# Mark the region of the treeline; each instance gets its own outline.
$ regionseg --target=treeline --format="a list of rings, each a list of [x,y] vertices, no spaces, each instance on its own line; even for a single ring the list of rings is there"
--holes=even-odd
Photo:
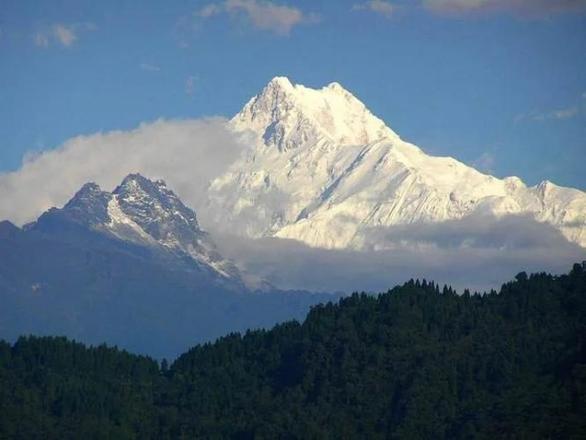
[[[586,437],[586,271],[577,264],[568,275],[520,274],[497,293],[457,295],[452,289],[414,280],[377,297],[357,293],[338,302],[314,307],[303,324],[288,322],[269,330],[234,334],[194,348],[170,365],[103,346],[89,348],[62,338],[21,338],[13,345],[0,343],[0,438],[44,439],[57,438],[235,438],[239,439],[310,438],[369,438],[426,439],[458,438],[565,439]]]

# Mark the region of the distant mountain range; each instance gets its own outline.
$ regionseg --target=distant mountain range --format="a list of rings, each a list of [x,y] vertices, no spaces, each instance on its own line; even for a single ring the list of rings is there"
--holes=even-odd
[[[517,177],[501,179],[482,173],[450,157],[436,157],[425,154],[420,148],[403,140],[337,82],[318,90],[292,84],[286,77],[276,77],[229,122],[237,132],[247,133],[254,147],[225,174],[215,179],[210,186],[210,210],[232,228],[234,224],[241,225],[237,233],[252,237],[271,236],[299,240],[313,247],[362,249],[373,242],[373,231],[396,226],[423,223],[436,223],[472,217],[500,217],[511,214],[519,214],[552,225],[570,241],[586,247],[586,193],[575,189],[559,187],[548,180],[530,188]],[[377,247],[384,247],[384,243],[376,242]]]
[[[85,184],[63,208],[52,208],[21,229],[6,220],[0,224],[0,336],[11,340],[23,334],[65,335],[89,343],[106,342],[158,357],[172,357],[195,343],[210,340],[232,331],[269,326],[279,321],[303,317],[311,305],[335,297],[331,295],[279,291],[265,282],[262,292],[246,286],[241,273],[234,264],[220,255],[209,235],[199,227],[195,214],[161,181],[154,182],[138,174],[131,174],[110,194],[92,183]]]
[[[130,174],[111,193],[90,182],[84,185],[64,207],[50,209],[33,222],[20,228],[7,221],[0,224],[0,337],[13,339],[22,334],[65,335],[89,343],[106,342],[158,357],[173,356],[190,346],[241,329],[263,327],[292,318],[303,318],[311,305],[335,298],[331,295],[283,291],[238,269],[237,265],[220,254],[211,236],[201,228],[195,212],[184,204],[162,180],[152,181],[138,174]],[[316,90],[293,84],[287,78],[276,77],[229,122],[230,127],[253,147],[209,184],[205,216],[212,227],[249,238],[272,237],[297,240],[315,248],[366,250],[388,249],[380,230],[397,231],[408,225],[435,224],[464,219],[500,218],[513,213],[552,226],[569,241],[586,248],[586,193],[546,181],[529,188],[518,177],[494,178],[449,157],[433,157],[403,140],[338,83]]]

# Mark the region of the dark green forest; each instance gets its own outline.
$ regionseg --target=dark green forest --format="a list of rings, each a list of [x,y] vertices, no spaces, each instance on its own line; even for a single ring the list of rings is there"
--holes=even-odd
[[[424,281],[410,281],[381,295],[354,294],[339,301],[314,307],[303,323],[289,322],[269,330],[230,335],[188,351],[170,365],[105,346],[89,347],[61,338],[22,337],[13,345],[0,342],[0,438],[12,439],[127,438],[341,439],[348,438],[435,439],[451,438],[530,439],[586,439],[586,271],[577,264],[567,276],[519,273],[514,281],[503,285],[499,293],[457,294],[451,288]]]

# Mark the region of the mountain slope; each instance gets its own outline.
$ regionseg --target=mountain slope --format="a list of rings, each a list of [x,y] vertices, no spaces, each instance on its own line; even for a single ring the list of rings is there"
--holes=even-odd
[[[129,174],[112,193],[104,191],[94,183],[85,184],[62,209],[53,208],[41,216],[38,221],[25,227],[29,230],[52,230],[51,225],[56,217],[60,221],[68,221],[137,245],[159,248],[189,257],[200,268],[207,270],[213,275],[232,282],[241,283],[240,273],[234,264],[221,257],[209,235],[200,228],[194,211],[184,205],[162,180],[154,182],[138,174]]]
[[[0,341],[0,438],[116,438],[167,439],[187,438],[404,439],[579,439],[586,433],[586,271],[576,264],[569,275],[518,274],[515,281],[504,284],[499,294],[458,295],[450,288],[413,280],[382,295],[355,295],[313,309],[303,323],[289,322],[267,331],[254,331],[226,336],[213,343],[194,347],[169,366],[107,347],[88,347],[60,338],[20,338],[13,346]]]
[[[154,182],[138,175],[130,175],[112,193],[103,191],[96,184],[87,184],[62,208],[52,208],[35,222],[21,229],[8,222],[0,223],[0,338],[14,340],[24,334],[47,335],[64,335],[86,343],[108,343],[157,357],[173,357],[195,343],[207,341],[233,331],[266,327],[287,319],[303,318],[311,305],[332,298],[331,295],[280,291],[267,284],[263,293],[246,288],[239,272],[231,262],[218,254],[210,237],[199,226],[194,212],[188,208],[161,182]]]
[[[235,130],[248,136],[255,147],[210,184],[209,205],[217,220],[228,217],[228,224],[239,224],[238,233],[252,237],[267,236],[296,239],[315,247],[332,248],[363,248],[372,229],[422,222],[440,222],[464,218],[473,215],[501,216],[511,214],[524,214],[554,226],[569,240],[586,247],[586,194],[578,190],[560,187],[546,181],[529,188],[517,177],[499,179],[482,173],[452,158],[429,156],[416,146],[404,141],[378,118],[371,114],[361,102],[337,83],[333,83],[319,90],[293,85],[287,78],[275,78],[232,119],[231,124]]]

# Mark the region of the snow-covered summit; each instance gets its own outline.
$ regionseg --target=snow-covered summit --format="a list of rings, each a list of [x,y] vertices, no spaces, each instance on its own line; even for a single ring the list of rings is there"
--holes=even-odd
[[[482,173],[450,157],[436,157],[425,154],[420,148],[403,140],[374,115],[354,96],[336,82],[317,90],[293,84],[286,78],[277,76],[260,93],[249,101],[230,123],[236,131],[252,134],[253,149],[231,166],[229,170],[211,183],[209,193],[209,210],[216,216],[217,224],[229,224],[232,232],[254,237],[273,236],[300,240],[312,246],[330,248],[361,247],[368,239],[367,235],[376,228],[420,222],[432,223],[463,218],[472,215],[502,216],[509,214],[527,214],[560,230],[569,240],[586,247],[586,194],[582,191],[557,186],[547,181],[530,188],[517,177],[501,179]]]
[[[195,235],[204,233],[199,226],[194,211],[184,205],[181,201],[172,191],[168,189],[164,181],[160,180],[154,182],[138,174],[131,174],[125,178],[121,184],[113,192],[114,198],[120,210],[133,220],[141,229],[156,240],[161,242],[181,244]],[[115,218],[111,210],[110,218]]]
[[[299,85],[293,85],[286,77],[276,77],[270,81],[260,94],[250,100],[241,111],[231,120],[234,127],[241,130],[251,130],[268,146],[274,146],[281,150],[295,148],[303,143],[328,142],[338,146],[361,145],[384,138],[397,136],[386,125],[366,108],[363,103],[337,83],[332,83],[320,90],[316,90]]]
[[[118,239],[146,246],[157,247],[189,257],[201,268],[234,281],[240,281],[239,271],[231,262],[221,257],[209,235],[200,228],[194,211],[186,206],[162,180],[152,181],[139,174],[129,174],[113,192],[104,191],[94,183],[85,184],[62,209],[54,208],[43,215],[37,223],[46,222],[48,218],[56,215],[97,231],[114,236]]]

